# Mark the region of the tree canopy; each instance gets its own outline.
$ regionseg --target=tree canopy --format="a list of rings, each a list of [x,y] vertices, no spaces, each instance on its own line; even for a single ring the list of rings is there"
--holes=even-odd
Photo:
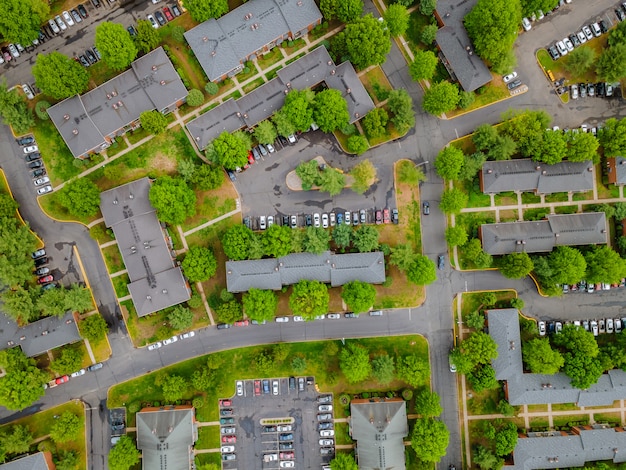
[[[302,316],[305,320],[309,321],[314,320],[316,316],[326,314],[328,310],[329,298],[328,288],[324,283],[317,281],[301,280],[293,286],[293,289],[289,299],[289,306],[294,315]]]
[[[554,131],[549,129],[544,131],[541,141],[539,144],[539,153],[534,156],[532,160],[545,162],[547,164],[552,165],[561,162],[568,152],[564,135],[561,131]]]
[[[330,466],[331,470],[358,470],[358,467],[354,458],[351,454],[341,453],[337,453],[331,461]]]
[[[175,178],[168,176],[162,176],[153,183],[150,189],[149,195],[150,203],[156,208],[158,219],[171,225],[178,225],[183,223],[187,217],[195,216],[196,208],[196,196],[194,192],[185,182],[182,178]]]
[[[63,443],[76,440],[76,439],[83,430],[83,424],[78,416],[69,411],[64,411],[54,422],[50,431],[50,436],[55,443]]]
[[[95,44],[102,55],[102,59],[112,70],[122,70],[129,66],[137,55],[137,48],[126,28],[121,23],[103,22],[96,27]]]
[[[560,352],[551,348],[548,338],[535,338],[527,342],[523,343],[522,350],[524,363],[532,373],[551,374],[557,373],[564,366],[564,359]]]
[[[90,341],[96,342],[104,338],[108,331],[108,326],[106,322],[102,316],[98,312],[85,318],[80,324],[80,330],[83,336]]]
[[[387,105],[392,114],[391,121],[394,125],[399,133],[404,134],[415,125],[415,113],[413,109],[413,102],[411,97],[404,88],[391,90],[389,93]]]
[[[58,193],[57,200],[61,205],[67,209],[70,214],[78,217],[85,218],[94,216],[99,212],[100,202],[100,189],[90,180],[86,178],[76,178],[67,183]]]
[[[159,45],[161,38],[159,33],[148,20],[140,19],[137,22],[136,29],[137,33],[134,39],[136,45],[140,52],[147,53],[153,50]]]
[[[0,218],[0,282],[8,286],[12,287],[23,284],[32,278],[33,265],[33,260],[30,254],[37,248],[37,240],[29,228],[21,223],[18,223],[16,218],[10,217]]]
[[[596,53],[593,48],[585,47],[581,47],[573,50],[567,57],[565,63],[565,68],[573,74],[573,75],[578,76],[584,75],[592,66],[596,59]]]
[[[370,14],[368,14],[346,25],[345,30],[337,34],[332,42],[332,49],[336,52],[339,57],[345,58],[351,62],[357,69],[363,69],[371,65],[376,65],[385,62],[386,56],[389,52],[391,48],[389,30]]]
[[[274,292],[270,290],[263,290],[252,288],[244,294],[242,300],[245,313],[250,318],[257,321],[269,321],[273,319],[277,311],[278,305],[278,298]]]
[[[390,34],[393,37],[401,36],[407,31],[409,24],[410,17],[408,12],[406,6],[397,3],[393,3],[387,7],[383,15],[386,24]]]
[[[598,139],[591,133],[578,132],[580,133],[569,133],[567,141],[567,156],[569,161],[579,162],[584,161],[591,161],[595,164],[599,163],[600,159],[598,152],[597,152],[599,145]]]
[[[249,250],[249,246],[253,237],[255,236],[251,229],[242,224],[237,224],[227,230],[221,240],[224,252],[229,259],[234,260],[244,260],[248,258]]]
[[[377,170],[370,160],[363,160],[352,168],[350,174],[355,182],[351,185],[351,189],[359,194],[363,194],[373,185],[377,178]]]
[[[437,116],[450,111],[456,108],[460,98],[458,86],[446,80],[433,84],[430,88],[425,91],[422,106],[425,111],[433,115]]]
[[[446,180],[457,180],[465,162],[465,156],[462,150],[452,146],[448,146],[441,150],[437,156],[434,164],[440,177]]]
[[[342,22],[347,23],[354,21],[362,15],[363,9],[363,0],[320,0],[320,10],[326,20],[331,20],[335,18]]]
[[[157,135],[161,133],[167,129],[168,121],[166,117],[163,114],[156,110],[150,110],[148,111],[143,111],[140,115],[140,121],[141,125],[148,133]],[[150,28],[153,30],[155,28]]]
[[[445,455],[449,442],[449,431],[443,422],[432,418],[418,418],[415,423],[411,437],[411,446],[419,459],[424,462],[439,462],[441,458]]]
[[[285,256],[291,252],[293,230],[288,226],[283,226],[275,224],[262,233],[262,244],[265,255],[277,258]]]
[[[15,88],[8,90],[6,83],[6,79],[0,80],[0,114],[4,123],[11,126],[16,134],[25,134],[35,123],[34,117],[32,112],[28,107],[25,98],[20,95]]]
[[[339,354],[339,365],[347,381],[351,384],[357,383],[366,379],[370,376],[372,369],[369,357],[369,351],[363,346],[355,342],[348,342],[344,348],[342,348]]]
[[[227,169],[234,170],[239,167],[244,167],[248,162],[248,153],[251,148],[251,142],[249,138],[239,131],[231,134],[225,130],[219,137],[213,140],[212,144],[213,150],[218,159],[218,163]]]
[[[262,144],[272,144],[277,138],[278,134],[274,125],[272,122],[266,119],[266,120],[260,122],[256,127],[254,131],[254,135],[258,142]]]
[[[413,387],[418,387],[426,384],[430,376],[430,368],[428,360],[426,360],[415,354],[413,354],[398,358],[396,366],[397,373],[397,377]]]
[[[621,43],[609,47],[604,50],[596,62],[596,74],[602,79],[609,82],[615,82],[626,76],[626,43]]]
[[[56,51],[52,51],[49,55],[38,54],[35,64],[32,69],[32,73],[35,79],[35,83],[42,91],[45,94],[59,100],[81,93],[87,89],[89,78],[87,70],[78,62]]]
[[[47,18],[50,12],[50,8],[48,2],[43,0],[4,0],[2,3],[2,15],[0,15],[0,35],[5,41],[23,44],[30,44],[33,40],[37,38],[41,25]]]
[[[181,305],[176,305],[170,309],[167,315],[167,319],[171,327],[176,330],[183,330],[191,327],[193,323],[193,318],[194,314],[190,309]]]
[[[29,406],[44,395],[44,390],[43,386],[48,380],[49,374],[36,367],[35,359],[26,357],[20,348],[10,348],[0,352],[0,366],[5,370],[6,374],[0,378],[0,405],[10,410],[20,410]]]
[[[357,280],[355,280],[343,285],[341,296],[348,308],[356,313],[366,312],[371,308],[374,303],[376,296],[376,289],[370,284]]]
[[[466,207],[468,202],[468,195],[460,189],[456,188],[445,189],[442,194],[439,206],[442,212],[446,214],[456,214],[460,213],[462,209]]]
[[[326,133],[330,133],[336,130],[344,127],[349,123],[350,117],[347,104],[340,91],[335,89],[328,88],[317,93],[313,101],[313,119],[322,131]]]
[[[381,354],[373,359],[371,362],[372,366],[372,375],[378,383],[383,384],[388,384],[393,380],[395,376],[394,371],[395,373],[394,358],[386,354]]]
[[[109,451],[108,462],[109,470],[128,470],[135,465],[139,463],[140,459],[140,453],[135,446],[132,438],[128,435],[122,435],[116,445]]]
[[[593,283],[597,283],[601,282],[608,283],[619,283],[622,277],[626,277],[626,262],[612,249],[608,246],[595,246],[585,254],[585,259],[587,263],[587,272],[586,277],[588,282]]]
[[[468,235],[465,227],[459,225],[454,226],[450,226],[446,229],[445,236],[447,244],[452,247],[457,246],[464,246],[468,239]]]
[[[203,22],[211,18],[218,18],[229,11],[228,0],[185,0],[185,8],[187,8],[193,20],[199,23]]]
[[[440,397],[436,392],[432,392],[427,388],[423,387],[415,396],[415,412],[423,417],[429,418],[438,416],[442,413],[443,409],[440,403]]]
[[[599,132],[600,142],[604,150],[605,156],[610,157],[618,156],[624,154],[626,151],[626,117],[619,120],[610,117],[605,123],[604,128]]]
[[[352,245],[360,252],[371,252],[379,247],[379,233],[377,229],[370,225],[360,225],[352,234]]]
[[[409,67],[409,72],[413,80],[417,81],[420,80],[431,80],[434,75],[439,60],[433,52],[428,50],[416,52],[414,60]]]
[[[192,282],[205,281],[215,275],[217,268],[217,261],[212,251],[207,248],[199,246],[192,246],[186,254],[182,263],[182,267],[186,277]]]
[[[416,254],[407,269],[406,273],[408,280],[418,285],[424,285],[432,283],[436,280],[436,271],[434,262],[424,255]]]
[[[302,131],[306,131],[310,128],[313,121],[313,105],[315,94],[312,90],[291,90],[285,97],[285,102],[283,106],[282,111],[287,115],[295,130]]]
[[[551,280],[556,284],[573,284],[578,282],[585,277],[587,266],[585,258],[579,250],[575,248],[566,246],[558,246],[547,257],[548,263],[553,273]]]
[[[502,257],[499,263],[499,267],[502,274],[504,276],[511,279],[520,279],[528,275],[533,269],[534,265],[532,260],[526,252],[521,252],[517,253],[511,253]]]

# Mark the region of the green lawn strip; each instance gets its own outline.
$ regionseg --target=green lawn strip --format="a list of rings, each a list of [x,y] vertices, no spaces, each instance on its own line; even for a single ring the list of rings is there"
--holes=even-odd
[[[232,196],[236,196],[235,192],[229,189],[233,187],[229,183],[224,182],[221,188],[214,190],[201,192],[197,191],[196,215],[186,219],[182,227],[183,231],[185,232],[231,211],[236,208],[236,202]],[[173,227],[169,233],[176,231]]]
[[[179,250],[184,248],[183,244],[181,240],[180,235],[178,231],[175,227],[170,227],[166,230],[172,242],[174,249],[175,250]]]
[[[140,127],[135,130],[126,133],[126,136],[131,144],[134,144],[146,137],[150,135],[144,128]]]
[[[217,426],[203,426],[198,428],[198,440],[194,447],[197,449],[214,449],[220,447],[220,429],[219,425]]]
[[[285,65],[288,65],[306,55],[307,54],[303,52],[303,53],[296,55],[298,56],[293,57],[290,59],[286,61]]]
[[[573,214],[577,212],[578,210],[578,206],[574,205],[570,206],[559,206],[555,207],[555,213],[558,214]]]
[[[104,258],[109,273],[115,273],[124,270],[125,268],[122,258],[122,256],[117,244],[102,248],[102,251]]]
[[[349,434],[349,427],[348,423],[343,423],[335,423],[334,427],[335,431],[335,439],[337,445],[349,445],[355,443],[352,439]]]
[[[251,82],[246,84],[243,88],[244,93],[249,93],[255,89],[259,87],[265,83],[263,76],[262,76]]]
[[[257,59],[257,65],[262,71],[266,70],[277,62],[284,58],[282,52],[282,48],[276,47],[269,52],[263,55]]]
[[[120,137],[114,142],[112,144],[107,150],[107,155],[109,158],[114,156],[118,154],[120,152],[128,148],[128,145],[124,139]]]
[[[621,412],[616,412],[614,413],[610,413],[594,414],[594,421],[597,423],[609,423],[618,427],[621,423]]]
[[[371,97],[376,105],[386,99],[386,94],[393,89],[382,69],[380,66],[376,66],[364,74],[359,77]]]
[[[111,230],[106,228],[104,221],[100,223],[95,225],[90,228],[90,236],[100,244],[103,244],[114,240]]]
[[[238,100],[237,99],[241,98],[242,95],[240,91],[236,90],[238,91],[236,91],[229,95],[224,98],[224,102],[230,99]]]
[[[220,468],[221,462],[221,453],[203,453],[195,456],[196,465],[213,464]]]
[[[468,195],[468,202],[466,207],[470,208],[481,207],[490,207],[491,201],[489,195],[482,192],[479,185],[478,178],[473,180],[456,180],[452,182],[454,187],[463,191]]]
[[[482,302],[482,298],[485,293],[483,292],[478,292],[474,293],[464,293],[462,297],[462,311],[463,321],[466,321],[466,316],[470,313],[475,311],[484,306]],[[497,300],[495,306],[488,308],[508,308],[511,300],[517,296],[514,290],[503,290],[495,292]]]
[[[471,392],[472,396],[467,400],[468,412],[471,415],[481,415],[497,413],[497,405],[501,399],[500,397],[501,389],[497,389],[495,390],[486,390],[479,393],[473,391]]]
[[[284,41],[281,45],[281,47],[284,51],[285,58],[286,57],[301,49],[306,46],[306,42],[301,38],[297,38],[299,39]]]
[[[573,415],[557,416],[553,416],[553,426],[555,429],[564,428],[570,428],[574,426],[585,425],[589,424],[589,416],[585,414],[583,415]]]
[[[530,204],[539,203],[541,202],[541,198],[537,195],[532,193],[525,192],[521,194],[522,203],[525,204]]]
[[[240,84],[253,77],[259,72],[252,61],[247,61],[244,65],[244,69],[233,78]]]
[[[401,137],[406,134],[399,133],[393,123],[390,120],[387,124],[385,134],[379,137],[373,138],[368,137],[368,141],[371,147],[378,146],[395,140]],[[388,107],[383,107],[388,111]]]
[[[579,193],[574,193],[573,196],[573,201],[581,201],[592,200],[593,198],[593,194],[592,190],[587,192]],[[618,189],[618,193],[619,195],[619,191]]]
[[[545,218],[550,213],[550,209],[547,207],[542,207],[544,208],[523,209],[523,219],[526,221],[541,220]]]
[[[555,193],[546,195],[545,197],[545,201],[546,203],[555,202],[564,202],[568,201],[568,193],[564,192],[558,192],[560,193]]]
[[[300,374],[314,376],[320,391],[335,393],[336,398],[342,393],[352,395],[366,391],[384,393],[389,390],[400,391],[406,386],[403,382],[395,380],[383,388],[372,379],[353,385],[347,383],[339,368],[338,356],[329,354],[329,344],[334,343],[341,348],[340,341],[315,341],[317,342],[286,343],[289,350],[286,360],[281,363],[275,363],[269,371],[266,367],[261,371],[255,360],[261,352],[270,349],[271,345],[255,346],[213,353],[211,360],[224,365],[213,371],[214,386],[203,392],[194,391],[190,385],[182,398],[187,401],[198,396],[204,396],[205,405],[201,408],[203,421],[213,421],[218,419],[217,399],[234,395],[234,380],[239,379],[250,379],[269,376],[284,377],[294,375],[291,365],[292,358],[301,357],[306,360],[306,370]],[[164,403],[161,388],[155,384],[156,377],[166,374],[178,375],[189,379],[193,372],[205,366],[208,356],[200,356],[117,385],[109,389],[108,407],[126,406],[131,402],[139,402],[145,404]],[[387,351],[388,355],[400,357],[409,354],[415,354],[428,361],[428,343],[423,337],[415,335],[369,338],[357,341],[369,350],[372,357]],[[346,409],[338,407],[335,412],[335,418],[346,417]]]
[[[549,426],[549,421],[547,417],[532,417],[529,421],[529,431],[544,431],[548,430]]]
[[[201,115],[213,109],[218,106],[219,106],[219,102],[215,102],[207,106],[201,110],[199,114]],[[195,117],[192,118],[195,119]],[[188,120],[187,122],[189,122]]]
[[[448,118],[452,118],[472,111],[494,103],[500,101],[510,98],[510,93],[506,85],[499,79],[496,80],[477,89],[474,94],[475,98],[474,102],[466,108],[459,108],[447,113]]]
[[[111,278],[114,289],[118,298],[122,298],[130,294],[127,286],[130,282],[129,275],[126,273],[121,275],[117,276]]]
[[[268,81],[276,77],[277,76],[277,72],[283,68],[283,67],[284,66],[280,65],[271,70],[265,74],[265,77]]]
[[[55,219],[63,221],[77,221],[86,225],[102,216],[99,210],[97,216],[91,217],[79,217],[69,213],[68,209],[63,206],[59,203],[59,192],[53,192],[40,197],[39,200],[40,205],[44,212]]]
[[[109,344],[106,339],[104,339],[94,342],[90,341],[90,345],[92,352],[94,356],[95,362],[102,362],[107,360],[111,356],[112,352]]]
[[[497,206],[507,205],[513,205],[517,204],[517,195],[512,191],[507,192],[503,192],[495,195],[494,200]]]
[[[543,404],[534,404],[530,405],[527,405],[528,411],[529,413],[536,412],[546,412],[546,414],[548,410],[548,406]],[[551,409],[555,410],[555,406],[565,406],[563,405],[557,404],[553,404]]]

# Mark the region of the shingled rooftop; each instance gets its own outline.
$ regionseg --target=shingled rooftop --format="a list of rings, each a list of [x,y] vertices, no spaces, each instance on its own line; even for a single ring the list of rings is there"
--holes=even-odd
[[[482,59],[474,52],[468,35],[463,23],[464,18],[476,4],[478,0],[438,0],[436,10],[436,15],[442,27],[437,31],[436,42],[443,56],[442,62],[453,78],[457,80],[465,91],[473,91],[491,81],[492,75]]]
[[[156,110],[164,114],[173,111],[185,101],[188,93],[181,79],[161,46],[153,51],[137,59],[131,64],[131,68],[87,93],[68,98],[49,108],[47,112],[74,157],[84,157],[93,152],[97,153],[107,148],[116,137],[139,125],[140,114],[145,111]]]
[[[534,162],[530,159],[517,159],[502,161],[489,161],[484,163],[480,175],[480,183],[483,193],[492,194],[510,191],[523,192],[533,192],[537,194],[550,194],[560,192],[581,192],[593,190],[594,182],[593,163],[589,161],[583,162],[572,162],[566,161],[551,165]]]
[[[555,246],[572,246],[598,244],[608,244],[608,235],[607,222],[604,212],[590,212],[577,214],[547,215],[546,220],[484,224],[480,226],[480,236],[484,250],[491,255],[503,255],[518,252],[534,253],[539,252],[550,252]]]
[[[218,82],[243,70],[245,62],[259,56],[285,41],[297,38],[305,34],[315,26],[321,23],[322,15],[314,0],[251,0],[217,19],[211,18],[183,34],[210,81]]]
[[[326,283],[330,283],[333,287],[342,285],[355,280],[376,284],[383,283],[385,279],[385,271],[384,256],[382,252],[342,254],[334,254],[328,251],[318,255],[307,253],[296,253],[280,258],[226,262],[227,288],[228,292],[245,292],[252,288],[262,289],[279,290],[284,286],[295,284],[301,280],[315,280]]]
[[[230,99],[189,122],[186,126],[194,141],[200,150],[204,150],[208,144],[223,132],[233,132],[245,127],[250,129],[271,116],[284,105],[285,95],[291,91],[311,88],[323,82],[330,88],[339,90],[347,102],[350,119],[350,123],[354,123],[376,107],[359,78],[351,63],[345,62],[336,66],[325,46],[320,46],[277,72],[277,77],[273,79],[237,100]]]
[[[626,158],[619,156],[615,157],[607,158],[607,170],[608,182],[612,184],[621,185],[626,185]]]
[[[180,267],[176,266],[154,209],[149,201],[150,180],[146,177],[100,193],[100,207],[105,220],[105,225],[113,230],[131,282],[128,286],[135,308],[139,317],[147,315],[190,299],[190,290],[184,278]]]
[[[597,383],[584,390],[572,387],[569,377],[562,373],[550,375],[544,374],[524,373],[522,357],[522,346],[520,334],[519,313],[517,309],[494,309],[486,311],[489,321],[489,334],[497,345],[498,357],[491,362],[496,374],[496,379],[506,381],[505,390],[507,399],[511,405],[553,404],[562,403],[573,403],[580,407],[599,406],[610,406],[617,400],[626,399],[626,372],[619,369],[611,370],[601,376]],[[552,468],[550,467],[531,467],[535,468]]]
[[[47,452],[41,452],[21,457],[8,463],[0,464],[0,470],[52,470],[56,468],[54,464],[52,456],[50,452],[46,451]]]

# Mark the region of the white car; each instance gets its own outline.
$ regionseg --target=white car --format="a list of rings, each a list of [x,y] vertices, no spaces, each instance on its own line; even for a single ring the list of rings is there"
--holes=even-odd
[[[260,216],[259,221],[259,226],[260,230],[265,230],[266,228],[266,217],[264,216]]]
[[[152,27],[156,29],[159,28],[159,25],[155,19],[152,15],[148,15],[147,18],[150,22],[152,26]]]
[[[555,333],[557,333],[557,334],[561,332],[563,327],[562,322],[557,321],[555,324]]]
[[[279,467],[282,468],[293,468],[295,467],[295,463],[292,461],[282,461],[279,463]]]
[[[601,36],[602,33],[600,27],[598,23],[594,23],[590,25],[592,31],[595,37],[597,37]]]
[[[277,395],[279,395],[279,384],[278,380],[273,380],[272,385],[272,394],[276,396]]]
[[[546,323],[543,321],[539,321],[538,323],[539,335],[541,336],[545,336],[546,332]]]
[[[583,26],[582,31],[586,37],[587,40],[591,40],[594,37],[589,26]]]
[[[295,135],[294,134],[290,134],[287,138],[289,142],[289,143],[294,144],[297,142],[297,139]]]
[[[31,100],[35,98],[35,96],[33,92],[28,84],[22,84],[21,87],[28,99]]]
[[[178,341],[178,337],[176,336],[174,336],[168,339],[163,340],[163,345],[169,345],[174,343]]]
[[[324,430],[320,431],[320,436],[323,437],[333,437],[335,433],[335,431],[333,430]]]
[[[314,319],[317,320],[324,320],[326,316],[323,314],[321,315],[315,316]]]
[[[318,213],[314,213],[313,218],[314,223],[314,227],[320,227],[320,214]]]
[[[331,313],[327,315],[328,320],[329,319],[340,319],[341,317],[341,315],[337,313]]]
[[[328,214],[324,213],[322,215],[322,227],[324,228],[328,228],[329,224],[329,219]]]
[[[274,217],[270,215],[270,216],[267,217],[267,226],[268,228],[272,226],[274,223]]]
[[[44,184],[49,183],[50,181],[49,177],[45,176],[37,179],[33,182],[35,186],[40,186]]]
[[[79,376],[85,375],[86,371],[85,369],[80,369],[80,370],[73,373],[69,376],[72,378],[81,377]]]
[[[156,350],[162,347],[162,343],[161,342],[157,342],[148,346],[148,350],[151,351]]]
[[[532,27],[530,20],[528,18],[524,17],[522,20],[522,25],[524,30],[526,31],[530,31]]]
[[[55,20],[62,32],[67,30],[67,26],[63,20],[62,20],[60,15],[55,16]]]
[[[563,56],[567,55],[568,51],[568,50],[563,41],[557,41],[556,44],[557,47],[561,56]]]
[[[332,412],[333,408],[333,406],[329,404],[318,405],[318,411],[321,412]]]
[[[599,333],[599,331],[598,324],[596,320],[592,320],[590,323],[592,334],[597,337]]]
[[[568,37],[563,38],[563,42],[569,53],[570,52],[574,50],[574,46]]]
[[[293,316],[293,321],[296,322],[301,322],[305,321],[303,317],[301,316]]]
[[[9,51],[14,58],[18,58],[20,55],[20,54],[17,48],[14,44],[10,43],[11,44],[8,44]]]
[[[37,152],[39,151],[39,149],[37,145],[32,145],[30,146],[24,147],[23,150],[24,154],[27,154]]]
[[[570,95],[571,99],[577,99],[578,97],[578,87],[576,84],[572,84],[570,87]]]
[[[606,332],[609,334],[613,333],[614,329],[614,323],[613,319],[609,318],[606,321]]]
[[[191,331],[180,335],[179,337],[181,340],[191,338],[195,336],[195,332],[193,331]]]
[[[221,452],[224,453],[231,453],[235,451],[235,447],[233,446],[221,446]]]
[[[277,322],[287,322],[289,321],[289,317],[283,316],[281,317],[276,317],[275,320]]]
[[[509,74],[504,76],[503,79],[504,83],[508,83],[512,81],[513,79],[517,78],[518,75],[516,71],[513,71],[513,72]]]
[[[344,223],[347,225],[351,225],[351,212],[347,211],[346,211],[344,215]]]
[[[236,384],[236,390],[237,396],[243,396],[244,392],[243,385],[243,381],[237,381]]]
[[[319,445],[322,446],[330,446],[334,445],[334,441],[331,439],[320,439],[319,441]]]
[[[48,23],[54,34],[58,34],[61,32],[57,24],[54,20],[55,19],[50,19],[48,22]]]
[[[39,188],[37,190],[38,195],[42,195],[48,193],[52,191],[52,187],[51,185],[47,185]]]
[[[62,14],[63,18],[69,27],[70,26],[74,26],[75,23],[70,14],[68,11],[63,11]]]
[[[617,318],[614,321],[615,328],[615,332],[619,334],[622,330],[622,323],[621,319]]]
[[[267,149],[269,152],[270,153],[274,153],[275,151],[275,149],[272,144],[267,144],[265,145]]]
[[[277,432],[285,432],[292,431],[292,425],[281,425],[277,426]]]

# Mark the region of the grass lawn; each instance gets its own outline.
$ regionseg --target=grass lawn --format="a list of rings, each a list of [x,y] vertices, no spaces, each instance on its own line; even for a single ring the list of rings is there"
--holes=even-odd
[[[307,366],[303,374],[314,376],[319,389],[324,392],[334,392],[337,399],[341,393],[354,394],[364,392],[376,392],[399,391],[405,388],[405,383],[397,379],[383,387],[371,379],[355,385],[348,384],[339,368],[338,352],[341,347],[341,341],[319,341],[315,342],[285,343],[288,349],[287,359],[282,362],[275,362],[268,368],[260,369],[255,359],[261,352],[270,350],[270,344],[223,351],[206,356],[200,356],[117,385],[108,390],[108,407],[126,406],[132,402],[151,403],[163,401],[161,388],[154,382],[164,374],[175,374],[189,379],[193,372],[204,367],[209,357],[212,365],[218,367],[213,369],[214,386],[208,390],[201,392],[193,390],[190,384],[182,399],[189,400],[198,396],[204,396],[205,406],[201,409],[204,421],[218,419],[217,399],[234,395],[234,381],[240,379],[249,379],[268,376],[281,377],[293,375],[291,360],[295,357],[301,357],[305,359]],[[370,355],[377,355],[385,352],[397,358],[410,354],[415,354],[428,362],[428,343],[423,337],[415,335],[354,339],[369,350]],[[211,431],[203,431],[202,445],[212,445]],[[335,417],[345,417],[345,409],[336,402]]]
[[[119,137],[106,151],[108,157],[112,157],[116,155],[127,148],[128,148],[128,144],[126,142],[123,138]]]
[[[216,468],[220,468],[221,462],[221,453],[202,453],[204,454],[199,454],[195,456],[195,461],[197,466],[207,464],[213,464],[217,466]]]
[[[494,307],[485,307],[482,302],[482,298],[485,292],[467,293],[462,293],[462,311],[463,321],[465,321],[468,314],[479,309],[482,310],[485,308],[509,308],[511,299],[518,298],[514,290],[503,290],[501,291],[495,291],[497,300]]]
[[[370,138],[366,136],[371,147],[377,146],[397,139],[401,137],[407,133],[401,134],[390,120],[387,124],[385,134],[379,137],[374,138]],[[389,112],[389,108],[385,107],[384,108]]]
[[[214,190],[202,191],[197,191],[196,215],[186,219],[182,227],[184,232],[189,230],[235,209],[236,205],[237,192],[226,177],[225,180],[220,188]],[[171,228],[169,232],[171,237],[174,233],[177,237],[178,235],[176,228]]]
[[[108,232],[105,224],[106,223],[102,222],[95,225],[90,228],[90,236],[100,244],[102,244],[115,240],[112,236],[112,231]]]
[[[240,91],[236,90],[238,91],[236,91],[229,95],[224,98],[224,101],[227,101],[228,99],[232,99],[236,100],[240,98],[241,98],[242,95]]]
[[[568,193],[562,192],[558,193],[555,193],[546,195],[545,197],[545,201],[546,203],[555,202],[564,202],[568,201]]]
[[[360,79],[376,106],[387,99],[388,92],[392,90],[393,88],[389,82],[384,72],[380,66],[376,66],[364,74],[360,75]]]
[[[264,78],[262,76],[243,86],[243,90],[246,94],[250,92],[264,84],[265,82]]]
[[[198,428],[198,440],[194,447],[197,449],[205,449],[220,448],[220,430],[219,426],[204,426]],[[207,407],[210,405],[204,405]]]
[[[276,67],[265,74],[265,77],[268,81],[276,77],[279,70],[283,68],[282,64],[281,66]]]
[[[578,206],[559,206],[555,207],[555,213],[558,214],[573,214],[577,212],[578,210]]]
[[[445,113],[449,118],[453,118],[480,108],[512,97],[506,85],[502,80],[500,76],[493,75],[493,81],[480,88],[474,93],[475,99],[473,103],[466,108],[461,109],[461,108]]]
[[[553,426],[557,429],[561,427],[565,427],[570,428],[577,425],[585,425],[589,424],[589,415],[573,415],[569,416],[565,415],[566,416],[553,416]]]
[[[244,66],[244,69],[239,73],[233,77],[236,82],[240,84],[253,77],[259,73],[255,65],[252,61],[247,61]]]
[[[409,26],[404,36],[407,40],[414,54],[418,50],[422,50],[428,47],[422,42],[420,38],[423,28],[433,22],[434,18],[431,16],[426,16],[419,12],[418,8],[410,14]]]
[[[536,417],[534,418],[530,418],[529,422],[530,428],[530,430],[538,431],[541,430],[545,430],[549,427],[549,423],[548,418],[540,417]]]
[[[117,276],[111,278],[114,289],[118,298],[124,297],[130,294],[127,286],[130,282],[128,274],[124,273],[123,275]]]
[[[293,40],[284,41],[281,45],[281,47],[284,51],[285,56],[288,56],[301,49],[306,46],[306,42],[301,38],[296,39],[292,41]]]
[[[486,390],[480,393],[473,391],[471,393],[472,397],[467,400],[468,412],[469,415],[481,415],[497,413],[497,404],[499,403],[501,390],[499,388],[494,390]]]
[[[262,71],[266,70],[277,62],[284,58],[282,52],[282,48],[276,47],[269,52],[263,55],[257,59],[257,65]]]
[[[526,221],[541,220],[545,218],[550,212],[550,208],[544,207],[546,208],[541,208],[527,209],[523,210],[523,219]]]
[[[141,127],[133,131],[131,131],[125,134],[128,139],[131,143],[131,144],[135,144],[137,142],[150,135],[144,128]]]
[[[491,203],[490,195],[483,193],[480,189],[479,183],[477,177],[473,180],[455,180],[453,183],[454,187],[463,191],[468,195],[468,202],[466,207],[470,208],[479,207],[490,207]]]
[[[610,413],[594,414],[594,420],[598,423],[610,423],[617,426],[621,425],[621,413],[616,412],[614,413]]]
[[[541,197],[532,193],[523,192],[521,196],[522,202],[524,204],[529,204],[540,203],[541,199]]]
[[[335,431],[335,436],[336,444],[340,445],[353,444],[354,442],[349,434],[349,428],[348,423],[335,423],[334,427]]]
[[[117,245],[112,245],[101,249],[103,254],[105,262],[107,266],[109,273],[115,273],[121,271],[125,269],[121,253]]]

